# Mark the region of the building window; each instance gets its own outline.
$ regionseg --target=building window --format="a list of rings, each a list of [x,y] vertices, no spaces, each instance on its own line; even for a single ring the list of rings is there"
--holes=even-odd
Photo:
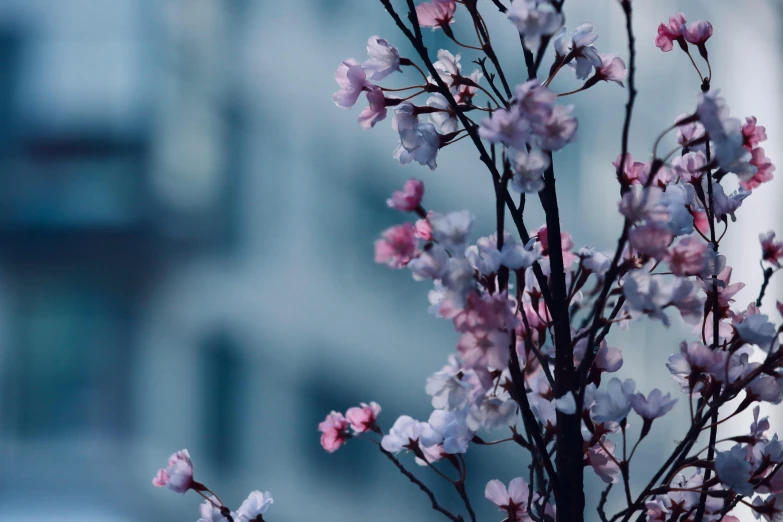
[[[240,410],[242,403],[242,383],[246,374],[241,354],[233,338],[226,333],[221,332],[210,336],[202,343],[200,355],[201,363],[199,386],[201,397],[200,403],[203,413],[201,433],[203,437],[203,446],[207,456],[218,470],[228,470],[236,466],[238,460],[239,442],[235,434],[242,432]]]
[[[31,277],[23,280],[17,300],[18,304],[13,322],[16,355],[10,379],[13,383],[17,401],[12,405],[17,435],[21,437],[44,438],[86,434],[120,436],[128,433],[128,384],[130,372],[131,342],[130,316],[121,296],[91,282],[69,277]]]

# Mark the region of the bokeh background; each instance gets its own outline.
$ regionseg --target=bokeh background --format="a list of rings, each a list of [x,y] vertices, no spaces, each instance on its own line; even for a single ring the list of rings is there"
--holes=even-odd
[[[469,208],[477,214],[476,238],[493,230],[493,196],[490,182],[468,140],[442,151],[436,173],[418,165],[401,168],[390,155],[398,141],[388,119],[367,133],[354,122],[359,110],[343,111],[332,105],[333,71],[344,58],[364,59],[366,38],[377,33],[413,56],[376,0],[0,0],[0,520],[19,522],[123,522],[197,520],[199,499],[153,488],[150,479],[172,452],[186,446],[194,457],[197,476],[235,506],[253,489],[270,490],[276,500],[268,520],[434,520],[426,499],[368,444],[356,440],[332,456],[321,451],[316,426],[326,413],[372,399],[383,404],[382,423],[388,427],[401,412],[425,419],[431,411],[423,380],[442,365],[457,341],[448,323],[427,315],[426,285],[373,263],[372,240],[402,217],[385,206],[386,197],[412,175],[426,180],[426,207],[446,211]],[[767,155],[782,162],[783,6],[778,0],[667,0],[635,3],[640,92],[632,128],[631,153],[646,160],[655,135],[680,113],[694,109],[699,81],[683,53],[662,53],[652,44],[657,24],[681,9],[689,19],[708,18],[716,28],[709,45],[716,88],[722,89],[736,117],[756,115],[768,131]],[[620,227],[612,162],[619,152],[624,89],[604,83],[572,99],[580,119],[579,141],[556,158],[563,227],[573,234],[577,248],[587,244],[611,251]],[[780,173],[745,202],[723,243],[736,277],[749,285],[737,298],[742,307],[756,295],[760,281],[758,232],[783,228]],[[663,362],[689,330],[678,324],[665,332],[659,324],[640,324],[609,339],[624,350],[626,364],[619,375],[636,378],[640,388],[677,392]],[[526,476],[525,457],[512,449],[493,447],[470,451],[468,488],[483,520],[500,520],[482,494],[487,479]],[[566,1],[568,27],[592,20],[599,34],[598,50],[627,56],[622,14],[614,0]],[[636,488],[682,432],[687,415],[681,408],[657,425],[634,462]],[[525,77],[514,28],[483,0],[496,48],[516,83]],[[440,33],[426,34],[429,49],[454,48]],[[544,222],[539,207],[531,201],[526,219],[532,228]],[[562,92],[578,85],[568,70],[552,86]],[[781,281],[772,284],[764,307],[778,320],[773,306]],[[448,502],[448,490],[425,470],[417,469]],[[595,503],[600,484],[591,477],[590,500]],[[723,429],[747,430],[745,419]],[[468,30],[457,24],[457,34],[470,39]],[[474,56],[463,54],[467,72]],[[770,408],[775,425],[783,417]]]

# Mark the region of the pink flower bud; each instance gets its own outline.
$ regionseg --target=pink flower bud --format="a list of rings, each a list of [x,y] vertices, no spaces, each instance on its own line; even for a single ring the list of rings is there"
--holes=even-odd
[[[371,402],[369,405],[361,402],[360,407],[353,407],[348,409],[345,416],[351,427],[356,434],[363,433],[370,431],[375,427],[377,416],[381,412],[381,408],[376,402]]]
[[[424,190],[424,185],[422,181],[415,179],[409,179],[405,184],[402,191],[395,191],[390,199],[387,200],[387,206],[405,212],[411,212],[416,210],[419,206],[423,196]]]
[[[188,451],[184,449],[175,453],[170,456],[167,469],[161,468],[151,482],[157,487],[162,487],[167,486],[172,490],[178,493],[184,493],[192,487],[193,483],[193,466]]]
[[[343,443],[347,440],[350,435],[347,431],[348,426],[348,422],[342,414],[334,411],[332,411],[323,422],[319,424],[318,429],[322,434],[320,441],[322,446],[327,452],[332,453],[339,449]]]

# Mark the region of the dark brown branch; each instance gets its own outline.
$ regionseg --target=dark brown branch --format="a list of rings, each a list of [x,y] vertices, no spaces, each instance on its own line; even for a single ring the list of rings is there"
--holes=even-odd
[[[429,498],[432,504],[433,509],[441,513],[453,522],[464,522],[463,518],[459,515],[455,515],[440,505],[437,500],[433,492],[422,482],[404,467],[395,456],[378,445],[380,451],[397,467],[399,471],[422,490]]]
[[[456,490],[463,501],[468,512],[471,520],[471,522],[476,522],[476,516],[466,492],[464,482],[463,480],[459,480],[455,485]]]
[[[485,25],[478,11],[477,0],[465,0],[464,4],[471,16],[478,31],[482,44],[483,51],[493,64],[500,80],[506,93],[506,98],[511,98],[512,94],[511,90],[497,56],[491,44],[490,37],[486,30]]]
[[[763,281],[760,290],[760,292],[755,302],[757,307],[761,306],[763,298],[774,271],[773,269],[769,267],[763,270]]]
[[[553,320],[555,351],[555,397],[560,398],[574,391],[575,373],[573,361],[573,345],[571,339],[571,328],[568,310],[568,289],[566,283],[561,236],[561,230],[552,156],[550,152],[550,164],[544,174],[545,186],[539,194],[546,217],[548,246],[553,299],[550,310]],[[557,517],[559,521],[577,522],[583,520],[584,510],[583,442],[581,432],[581,415],[557,412],[557,437],[555,442],[559,487],[554,490],[559,493]]]
[[[605,512],[605,505],[607,501],[610,492],[613,486],[613,483],[609,483],[609,484],[604,490],[601,495],[597,510],[599,517],[602,522],[608,522],[607,516]]]
[[[496,86],[494,82],[495,75],[489,72],[486,66],[486,58],[482,58],[473,62],[480,66],[483,74],[490,86],[496,97],[507,107],[508,103]]]
[[[618,180],[621,185],[621,193],[625,193],[630,188],[623,174],[625,162],[628,152],[628,148],[631,118],[637,93],[635,86],[635,64],[636,60],[635,41],[632,25],[632,8],[630,0],[622,0],[621,5],[626,18],[626,31],[628,40],[629,50],[628,99],[626,106],[626,113],[623,126],[622,137],[621,160],[618,165],[616,173]],[[653,177],[656,173],[651,171],[650,176]]]
[[[717,273],[712,273],[712,333],[713,337],[711,347],[714,351],[719,348],[719,328],[721,316],[720,312]],[[710,235],[713,250],[717,255],[718,245],[716,238],[716,231],[714,201],[713,181],[711,173],[708,168],[706,175],[708,182],[709,202],[708,211]],[[702,522],[705,513],[708,489],[707,484],[711,477],[712,469],[708,467],[705,471],[702,491],[694,519],[695,522]],[[712,416],[712,424],[710,428],[707,461],[713,461],[715,454],[715,448],[717,436],[718,408],[716,407]],[[707,165],[711,161],[710,141],[706,142],[706,153]],[[709,83],[704,81],[701,89],[705,92],[709,90]],[[713,401],[716,401],[720,393],[719,387],[713,394]]]
[[[551,483],[558,484],[558,477],[546,448],[546,443],[543,438],[539,429],[537,421],[531,410],[524,383],[524,376],[521,371],[518,355],[516,351],[516,335],[511,331],[509,348],[510,354],[510,360],[509,369],[514,390],[513,397],[519,405],[525,428],[529,438],[532,438],[535,444],[536,452],[533,459],[540,459],[543,464]],[[555,492],[559,491],[556,487]]]

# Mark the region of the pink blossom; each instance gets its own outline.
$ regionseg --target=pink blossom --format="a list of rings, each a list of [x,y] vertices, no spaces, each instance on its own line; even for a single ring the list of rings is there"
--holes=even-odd
[[[420,281],[427,279],[437,280],[441,278],[447,265],[449,258],[447,253],[441,245],[435,244],[425,248],[421,254],[410,262],[408,266],[412,271],[414,280]]]
[[[206,501],[199,506],[199,509],[201,516],[197,522],[225,522],[227,521],[222,512],[220,503],[214,495],[211,495],[209,500]],[[236,521],[238,516],[234,513],[229,513]],[[242,519],[237,522],[247,522]]]
[[[677,401],[677,399],[672,399],[670,394],[663,395],[661,391],[657,388],[652,390],[646,398],[642,393],[637,393],[630,397],[631,406],[637,414],[647,421],[651,421],[668,413]]]
[[[471,440],[472,440],[476,432],[468,426],[467,411],[463,410],[447,411],[437,409],[432,412],[428,420],[428,423],[432,429],[442,440],[442,452],[448,454],[465,453]]]
[[[683,12],[669,18],[669,25],[661,23],[658,28],[658,33],[655,39],[655,45],[665,52],[670,52],[673,48],[673,42],[677,41],[683,48],[687,45],[684,40],[683,35],[685,28],[686,20]]]
[[[477,86],[466,84],[461,84],[457,86],[456,93],[454,93],[455,101],[459,104],[470,104],[474,96],[478,90]],[[478,85],[483,75],[482,71],[476,69],[465,79],[467,79]]]
[[[358,118],[358,122],[363,129],[370,129],[377,123],[386,118],[387,114],[386,103],[386,99],[381,88],[374,85],[369,85],[366,89],[366,97],[369,105],[363,109]]]
[[[415,107],[407,101],[402,103],[397,107],[392,124],[393,128],[398,131],[400,138],[400,144],[394,152],[394,156],[403,166],[415,161],[422,165],[427,165],[432,171],[437,168],[437,156],[441,143],[441,137],[432,123],[422,123],[416,113]]]
[[[713,28],[709,21],[703,20],[699,20],[694,22],[689,23],[686,27],[682,28],[682,35],[685,39],[688,42],[695,45],[701,46],[713,35]]]
[[[453,94],[456,89],[457,79],[461,77],[461,53],[454,55],[446,49],[440,49],[437,54],[438,59],[433,65],[442,81],[448,86]],[[429,82],[433,82],[431,78]]]
[[[489,500],[508,515],[508,520],[519,522],[527,522],[531,521],[527,508],[527,504],[529,497],[529,487],[526,481],[522,477],[517,477],[509,482],[508,488],[498,480],[492,480],[487,483],[485,490],[485,498]]]
[[[757,117],[746,117],[746,123],[742,125],[741,130],[744,138],[743,145],[747,150],[751,151],[758,146],[759,143],[767,139],[766,127],[757,125]]]
[[[516,87],[514,93],[514,100],[524,116],[531,121],[546,119],[551,112],[557,100],[557,94],[546,87],[541,85],[537,80],[529,80]]]
[[[762,260],[770,263],[779,269],[781,266],[781,259],[783,259],[783,241],[775,241],[775,232],[770,231],[765,234],[760,234],[759,238],[762,250]]]
[[[536,149],[531,149],[528,153],[523,149],[514,151],[511,155],[511,161],[514,174],[511,183],[511,188],[521,193],[536,193],[541,191],[544,187],[543,173],[550,165],[550,159],[548,155]]]
[[[612,373],[617,371],[623,366],[623,358],[621,350],[609,346],[605,340],[602,340],[593,363],[593,370],[598,374],[605,372]],[[578,366],[581,362],[584,356],[587,346],[587,336],[582,335],[576,343],[574,347],[574,365]],[[582,331],[577,333],[584,333]]]
[[[483,330],[477,329],[463,333],[458,343],[457,348],[464,362],[464,367],[470,369],[485,370],[489,367],[502,370],[508,366],[509,354],[509,332],[500,330]]]
[[[621,475],[621,470],[613,458],[615,443],[605,437],[601,439],[601,443],[596,444],[588,448],[586,456],[588,462],[602,481],[606,483],[614,483],[618,481]]]
[[[390,199],[387,200],[387,206],[403,212],[414,212],[420,205],[424,190],[424,183],[416,179],[410,179],[405,182],[403,191],[395,191]]]
[[[650,186],[656,185],[662,188],[665,188],[674,181],[673,175],[665,165],[661,165],[659,169],[654,174],[653,182],[649,182]],[[645,163],[639,179],[639,180],[642,185],[647,185],[652,169],[652,160]]]
[[[574,261],[578,260],[579,256],[572,252],[574,245],[570,232],[561,232],[561,246],[563,253],[563,261],[567,271]],[[542,250],[542,255],[547,256],[549,255],[548,241],[548,229],[545,224],[532,235],[535,235],[541,244]]]
[[[168,466],[159,470],[152,482],[157,487],[162,487],[167,486],[172,490],[178,493],[184,493],[194,486],[193,475],[193,467],[188,450],[184,449],[171,455],[168,461]]]
[[[768,316],[756,313],[745,318],[741,323],[733,325],[737,336],[746,343],[758,345],[763,351],[769,351],[770,347],[769,345],[777,336],[777,330],[775,325],[768,321]]]
[[[508,15],[509,20],[515,24],[524,41],[525,46],[534,53],[539,49],[541,37],[554,34],[561,26],[563,22],[562,15],[555,10],[550,2],[538,2],[534,0],[513,0]]]
[[[350,423],[351,427],[356,434],[372,431],[376,426],[376,419],[382,408],[375,402],[369,404],[361,403],[359,407],[353,407],[348,409],[345,415],[346,420]]]
[[[685,182],[691,182],[698,183],[704,175],[707,162],[705,154],[700,151],[695,152],[690,152],[684,155],[676,157],[671,161],[671,169],[673,174]]]
[[[694,225],[702,234],[709,235],[709,218],[704,210],[697,210],[691,209],[691,213],[694,219]]]
[[[747,190],[755,189],[763,183],[770,181],[774,178],[775,166],[765,154],[765,150],[761,147],[756,147],[751,153],[750,165],[756,168],[756,173],[752,175],[749,179],[744,180],[740,180],[740,185]]]
[[[442,135],[450,134],[457,131],[459,126],[456,114],[452,109],[444,96],[438,93],[428,98],[426,102],[427,106],[432,107],[438,110],[429,114],[430,122],[434,125],[437,132]]]
[[[327,415],[326,419],[318,425],[318,430],[322,432],[321,439],[321,445],[327,452],[332,453],[339,449],[344,442],[349,438],[348,428],[349,422],[341,413],[334,411]]]
[[[432,2],[428,2],[421,4],[416,7],[416,13],[421,27],[430,27],[434,29],[443,28],[454,22],[453,16],[456,9],[456,2],[453,0],[432,0]]]
[[[571,50],[576,58],[568,64],[574,69],[577,79],[586,79],[593,67],[601,67],[602,60],[596,48],[592,45],[598,37],[594,30],[594,26],[590,23],[583,23],[577,27],[572,36],[571,46]]]
[[[751,464],[745,460],[745,452],[741,445],[737,444],[728,451],[718,451],[714,464],[715,470],[720,480],[727,488],[744,495],[753,495],[753,488],[749,482],[751,475]]]
[[[572,57],[568,64],[575,72],[577,79],[586,79],[593,67],[600,68],[602,63],[601,57],[596,48],[592,45],[598,37],[594,30],[594,26],[589,23],[583,23],[576,28],[570,39],[566,40],[565,36],[567,31],[565,27],[560,29],[554,38],[554,45],[556,53],[557,63],[559,63],[569,55]]]
[[[439,371],[428,377],[426,381],[425,391],[432,397],[432,404],[433,408],[449,411],[463,409],[470,404],[475,403],[485,393],[485,384],[477,372],[473,370],[467,370],[463,368],[462,364],[455,355],[451,354],[448,359],[448,364]],[[492,384],[487,381],[487,385]]]
[[[468,296],[464,307],[454,319],[455,330],[459,332],[493,329],[511,329],[517,326],[518,320],[515,314],[516,304],[515,300],[509,298],[508,293],[504,291],[489,295],[480,295],[474,292]]]
[[[412,444],[418,444],[422,447],[429,447],[441,443],[443,439],[428,423],[418,421],[408,416],[404,415],[398,418],[394,423],[388,434],[383,437],[381,441],[381,445],[384,450],[393,453],[398,453],[403,449],[411,449]]]
[[[688,236],[681,239],[664,258],[669,265],[671,270],[675,275],[682,276],[695,275],[701,273],[704,263],[707,244],[692,236]]]
[[[594,420],[598,422],[619,422],[626,418],[632,407],[630,400],[635,391],[635,383],[631,378],[623,381],[615,377],[611,379],[606,387],[595,391],[594,396],[595,401],[591,408],[591,415]]]
[[[689,343],[682,341],[680,345],[680,353],[671,355],[666,365],[675,380],[683,384],[695,382],[701,374],[708,373],[715,368],[724,369],[720,366],[725,364],[725,352],[714,351],[703,344],[697,342]]]
[[[572,115],[573,106],[555,105],[547,118],[541,121],[533,121],[533,128],[537,146],[543,150],[548,151],[554,151],[562,149],[568,143],[575,141],[578,124],[577,119]]]
[[[499,109],[495,110],[491,117],[482,120],[479,129],[479,137],[492,143],[502,143],[507,146],[519,150],[523,150],[531,138],[530,130],[530,122],[523,117],[520,110],[517,106],[513,106],[509,109]]]
[[[728,308],[729,304],[734,302],[733,296],[746,286],[742,282],[731,284],[732,267],[726,266],[717,276],[718,298],[720,307]],[[707,294],[710,295],[713,289],[713,280],[708,280],[706,281],[702,281],[702,287]]]
[[[624,216],[632,223],[636,223],[650,219],[657,218],[657,208],[663,194],[663,191],[659,187],[652,186],[647,188],[641,187],[630,188],[623,196],[618,206],[620,213]],[[668,213],[664,213],[661,219],[668,220]]]
[[[444,248],[458,252],[465,247],[468,237],[471,232],[475,218],[468,210],[450,212],[446,214],[432,212],[428,219],[432,228],[433,238]]]
[[[375,262],[388,264],[392,268],[401,268],[407,265],[410,260],[415,256],[417,248],[417,240],[415,236],[415,229],[411,223],[405,223],[388,228],[383,232],[382,237],[375,242]]]
[[[415,222],[415,236],[420,239],[427,241],[432,240],[432,229],[428,219],[420,219]]]
[[[677,126],[677,142],[684,147],[688,145],[691,142],[704,137],[705,132],[704,127],[699,121],[693,121]],[[675,122],[679,122],[691,116],[690,114],[682,113],[676,117]],[[698,145],[695,147],[701,147],[704,145]],[[690,147],[694,147],[692,144]]]
[[[627,71],[625,63],[616,53],[601,54],[601,65],[597,68],[596,75],[600,80],[609,81],[613,81],[620,85],[621,87],[624,86],[623,81],[627,76]]]
[[[371,36],[367,43],[367,51],[370,58],[362,64],[362,68],[371,73],[370,78],[374,81],[379,81],[384,79],[390,74],[394,72],[401,72],[400,63],[400,58],[398,50],[392,46],[384,39],[377,36]]]
[[[671,243],[674,237],[671,231],[665,225],[653,222],[633,228],[630,233],[630,245],[635,251],[660,261],[668,255],[668,247]]]
[[[362,91],[367,90],[370,85],[366,78],[365,72],[357,61],[353,59],[349,59],[342,62],[335,74],[335,80],[342,89],[334,94],[333,100],[337,106],[344,108],[352,108],[356,103]]]
[[[274,502],[270,492],[262,492],[257,490],[250,493],[247,499],[241,505],[237,512],[237,522],[252,522],[258,520],[262,520],[262,516]]]
[[[641,162],[634,162],[630,153],[627,153],[621,174],[627,184],[636,184],[640,183],[640,178],[643,174],[645,164]],[[618,169],[621,159],[621,155],[618,155],[617,159],[612,163],[616,170]]]

